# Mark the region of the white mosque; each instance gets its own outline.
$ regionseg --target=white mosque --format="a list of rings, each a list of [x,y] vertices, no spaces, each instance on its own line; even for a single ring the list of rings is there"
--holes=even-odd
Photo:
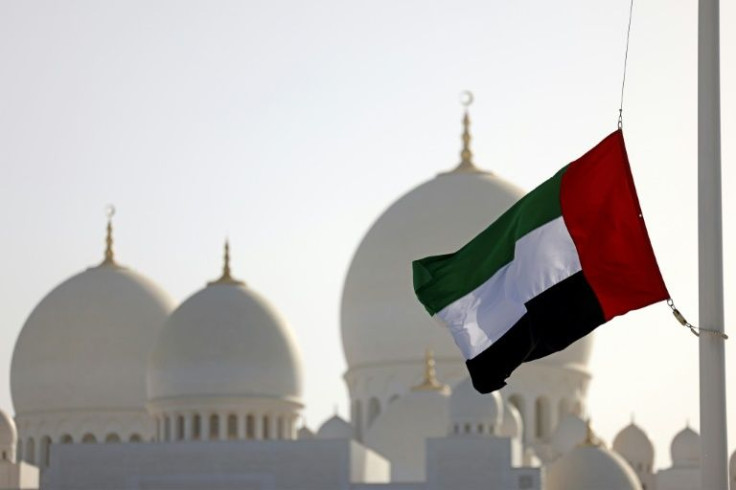
[[[412,259],[456,249],[522,196],[521,190],[492,173],[475,167],[470,150],[469,119],[465,115],[461,164],[410,191],[391,205],[366,233],[355,254],[345,282],[341,310],[342,341],[349,370],[343,375],[350,395],[350,421],[335,415],[314,431],[299,425],[302,402],[302,379],[299,350],[288,325],[274,306],[231,272],[227,244],[222,275],[177,306],[153,281],[117,261],[113,253],[112,226],[109,222],[104,260],[61,283],[42,299],[29,316],[17,340],[11,364],[11,386],[15,417],[0,411],[0,489],[287,490],[475,490],[697,490],[700,484],[699,435],[688,427],[675,436],[671,444],[672,467],[655,471],[653,446],[643,429],[632,423],[621,430],[609,448],[598,439],[587,422],[586,393],[593,374],[587,369],[593,341],[590,335],[560,353],[520,367],[501,392],[482,396],[472,389],[463,360],[450,335],[430,319],[412,293],[410,266]],[[736,458],[731,458],[731,479],[733,483]]]

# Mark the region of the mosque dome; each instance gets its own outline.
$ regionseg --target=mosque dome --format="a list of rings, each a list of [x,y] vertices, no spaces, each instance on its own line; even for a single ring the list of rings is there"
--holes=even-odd
[[[19,334],[11,362],[11,391],[16,414],[20,415],[50,412],[104,410],[144,410],[146,401],[145,368],[151,347],[173,306],[173,302],[167,294],[148,279],[130,269],[118,265],[113,258],[111,226],[108,222],[108,245],[103,263],[75,275],[52,290],[33,310]]]
[[[495,434],[500,430],[503,417],[503,401],[498,392],[483,394],[478,393],[473,386],[470,378],[466,378],[453,388],[450,400],[450,416],[453,427],[453,432],[460,434]]]
[[[290,329],[275,309],[261,296],[243,283],[235,280],[230,276],[229,261],[229,249],[226,244],[225,265],[222,277],[188,298],[168,318],[156,342],[149,364],[147,389],[150,402],[162,402],[166,400],[221,400],[249,398],[266,398],[299,403],[302,395],[300,358]]]
[[[412,261],[426,256],[450,253],[458,249],[484,229],[525,194],[521,189],[492,173],[479,170],[471,161],[466,114],[462,161],[456,169],[441,174],[417,187],[398,199],[381,215],[364,236],[351,262],[344,285],[341,308],[341,328],[343,347],[349,370],[372,365],[419,360],[416,347],[417,339],[433,350],[438,361],[464,361],[450,334],[433,321],[416,298],[413,290],[411,265]],[[587,364],[591,348],[591,338],[587,337],[566,350],[546,359],[559,363]]]
[[[575,414],[566,414],[559,423],[552,437],[552,446],[557,454],[564,454],[568,452],[585,441],[587,433],[587,423]]]
[[[650,471],[654,463],[654,448],[652,443],[644,431],[633,422],[620,431],[616,436],[613,442],[613,449],[622,456],[635,468],[642,468],[643,470]]]
[[[321,439],[352,439],[354,431],[352,425],[338,415],[336,414],[321,425],[316,435],[316,438]]]
[[[603,447],[590,444],[584,444],[575,448],[548,466],[546,474],[546,489],[552,490],[590,489],[601,490],[641,490],[641,485],[635,473],[623,458],[614,452],[610,451]]]
[[[303,440],[308,439],[314,439],[316,436],[314,432],[306,426],[301,426],[297,431],[297,439]]]
[[[671,455],[673,467],[696,467],[700,466],[700,452],[701,450],[700,435],[688,426],[677,434],[673,439],[671,446]]]
[[[446,390],[413,391],[401,396],[388,405],[385,410],[366,431],[364,439],[365,444],[387,458],[391,463],[391,481],[424,481],[426,477],[425,472],[425,447],[427,438],[445,437],[447,433],[448,415],[448,395]]]

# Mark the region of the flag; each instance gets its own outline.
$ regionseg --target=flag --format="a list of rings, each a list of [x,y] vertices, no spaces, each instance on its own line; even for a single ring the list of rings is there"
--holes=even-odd
[[[522,363],[538,359],[563,349],[610,319],[669,297],[655,258],[642,215],[629,165],[622,131],[618,129],[591,150],[522,198],[486,229],[455,253],[425,258],[412,262],[415,294],[429,313],[448,327],[464,357],[475,388],[483,394],[502,388],[511,372]]]

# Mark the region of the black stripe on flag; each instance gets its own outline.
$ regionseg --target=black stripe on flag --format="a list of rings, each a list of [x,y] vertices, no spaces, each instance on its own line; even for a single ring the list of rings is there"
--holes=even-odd
[[[481,393],[488,393],[499,389],[506,385],[505,381],[520,364],[541,358],[563,349],[589,333],[605,321],[602,309],[596,296],[581,271],[551,287],[526,303],[527,312],[512,328],[490,347],[472,359],[466,361],[474,387]]]

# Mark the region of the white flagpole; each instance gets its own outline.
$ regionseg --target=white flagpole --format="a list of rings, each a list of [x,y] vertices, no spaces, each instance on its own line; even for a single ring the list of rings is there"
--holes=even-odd
[[[722,239],[720,114],[719,23],[719,0],[699,0],[698,45],[698,227],[699,259],[699,327],[722,333],[724,327]],[[724,339],[704,330],[700,337],[700,409],[702,490],[726,490],[728,486]]]

